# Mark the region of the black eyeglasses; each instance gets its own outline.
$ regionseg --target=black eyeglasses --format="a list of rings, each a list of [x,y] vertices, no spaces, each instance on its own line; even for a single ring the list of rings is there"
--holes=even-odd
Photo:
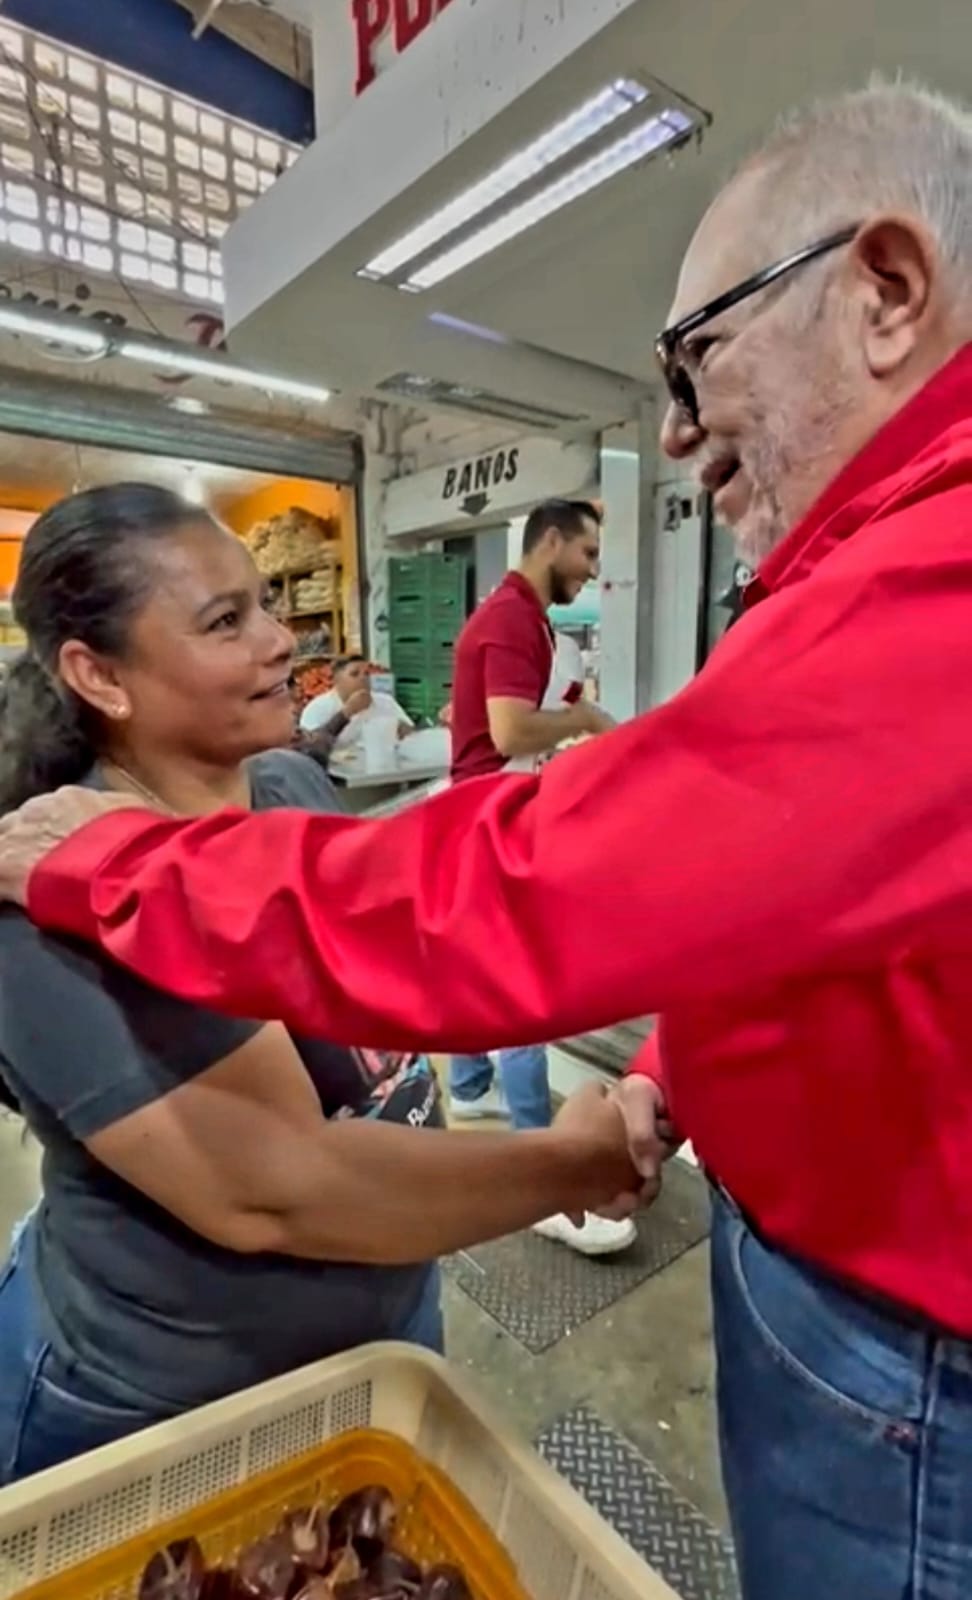
[[[765,268],[696,311],[691,313],[659,334],[655,342],[655,351],[672,400],[695,424],[699,424],[699,404],[694,380],[688,366],[684,349],[685,338],[710,321],[801,266],[852,241],[858,232],[858,223],[802,249]]]

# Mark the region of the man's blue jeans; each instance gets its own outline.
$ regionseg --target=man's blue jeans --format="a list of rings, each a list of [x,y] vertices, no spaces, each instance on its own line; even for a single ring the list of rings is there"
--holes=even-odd
[[[728,1201],[716,1197],[712,1239],[712,1275],[723,1468],[745,1600],[967,1600],[972,1596],[972,1344],[914,1326],[762,1244]]]
[[[541,1045],[498,1051],[499,1074],[504,1094],[509,1107],[512,1126],[519,1131],[547,1128],[552,1120],[552,1113],[546,1049]],[[491,1088],[494,1076],[494,1065],[488,1056],[453,1056],[450,1071],[450,1089],[453,1099],[464,1102],[474,1102]]]

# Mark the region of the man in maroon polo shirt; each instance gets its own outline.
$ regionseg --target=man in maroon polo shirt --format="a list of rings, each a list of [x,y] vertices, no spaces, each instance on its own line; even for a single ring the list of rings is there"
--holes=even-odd
[[[534,508],[525,524],[521,565],[509,574],[468,621],[457,643],[452,706],[453,782],[506,770],[532,770],[565,739],[606,730],[613,725],[603,712],[582,698],[583,685],[563,662],[546,612],[551,605],[570,605],[599,570],[601,513],[591,502],[552,499]]]
[[[570,605],[599,570],[601,510],[591,502],[553,499],[536,506],[525,522],[521,561],[469,619],[457,643],[451,713],[454,783],[500,771],[533,771],[564,739],[604,731],[614,725],[609,717],[585,699],[576,663],[552,629],[547,613],[552,604]],[[508,1117],[518,1131],[548,1127],[552,1119],[547,1053],[541,1044],[452,1058],[450,1071],[451,1115],[456,1122]],[[538,1233],[589,1256],[611,1255],[628,1247],[635,1238],[634,1223],[587,1215],[582,1224],[558,1214],[537,1225]]]

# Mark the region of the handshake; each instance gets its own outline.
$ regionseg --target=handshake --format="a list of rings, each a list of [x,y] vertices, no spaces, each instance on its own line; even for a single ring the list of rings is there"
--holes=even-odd
[[[550,1132],[563,1149],[565,1180],[575,1192],[564,1197],[563,1210],[578,1217],[586,1210],[620,1221],[653,1202],[660,1190],[663,1163],[673,1155],[682,1141],[670,1121],[661,1087],[647,1076],[631,1075],[610,1091],[596,1084],[585,1085],[565,1102]]]

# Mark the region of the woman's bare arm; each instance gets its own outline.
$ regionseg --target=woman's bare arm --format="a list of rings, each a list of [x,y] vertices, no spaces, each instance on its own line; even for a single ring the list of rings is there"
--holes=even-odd
[[[535,1134],[475,1134],[413,1129],[370,1120],[325,1121],[313,1088],[285,1030],[271,1024],[226,1060],[85,1141],[96,1159],[210,1242],[244,1254],[270,1251],[305,1258],[381,1265],[419,1262],[517,1230],[558,1211],[593,1209],[641,1186],[629,1162],[622,1116],[595,1089],[584,1091],[555,1129]]]

